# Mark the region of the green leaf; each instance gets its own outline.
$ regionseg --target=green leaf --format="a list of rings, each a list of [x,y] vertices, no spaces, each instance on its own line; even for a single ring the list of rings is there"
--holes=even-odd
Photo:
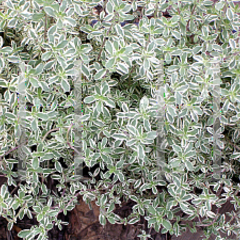
[[[143,159],[145,157],[145,153],[144,149],[142,145],[137,145],[137,151],[138,157],[139,159]]]
[[[115,224],[115,220],[114,217],[109,216],[107,217],[108,221],[112,224]]]
[[[61,165],[57,160],[55,163],[55,169],[60,173],[62,173],[62,169],[63,170]]]
[[[149,101],[147,97],[145,95],[140,101],[140,108],[141,112],[145,112],[147,109],[149,105]]]
[[[90,76],[90,73],[88,67],[83,64],[82,67],[82,71],[85,76],[88,77]]]
[[[95,102],[96,100],[94,96],[89,96],[84,99],[84,103],[89,104]]]
[[[47,6],[43,8],[45,9],[44,10],[48,15],[52,17],[56,17],[56,15],[54,9],[51,7]]]
[[[32,168],[36,170],[39,166],[39,161],[38,157],[35,157],[33,160],[32,166],[34,167]]]
[[[150,140],[154,140],[157,136],[157,132],[155,131],[150,131],[152,132],[148,132],[147,135],[147,139]]]
[[[113,201],[108,208],[107,212],[109,213],[113,211],[115,208],[115,203]]]
[[[35,69],[35,75],[38,75],[42,73],[43,69],[43,65],[41,62]]]
[[[126,141],[126,146],[128,146],[128,147],[133,145],[137,143],[138,142],[134,139]]]
[[[187,160],[185,161],[185,165],[188,171],[193,171],[194,169],[194,168],[191,162]]]
[[[106,69],[101,69],[98,71],[97,72],[94,76],[94,78],[95,80],[102,79],[106,73]]]
[[[147,206],[149,207],[147,208],[149,213],[154,214],[152,215],[156,215],[156,213],[157,213],[155,208],[150,205],[151,206]]]
[[[106,219],[104,215],[102,214],[100,214],[99,217],[99,221],[101,225],[106,225]]]
[[[190,158],[196,156],[196,152],[194,151],[190,151],[186,153],[185,156],[186,158]]]
[[[130,134],[135,135],[133,136],[138,135],[138,131],[137,131],[136,127],[135,127],[131,125],[127,125],[126,127]],[[132,138],[132,140],[133,140],[133,139]]]
[[[143,119],[143,125],[146,131],[151,131],[151,127],[150,123],[148,119]]]
[[[215,4],[215,8],[219,11],[224,7],[225,3],[226,2],[221,2],[223,1],[219,2]]]
[[[171,32],[174,37],[179,40],[181,39],[181,34],[177,31],[172,30]]]
[[[37,221],[40,222],[44,217],[45,216],[41,213],[37,215]]]
[[[75,27],[77,23],[75,19],[69,17],[65,17],[65,21],[66,21],[73,27]]]
[[[34,78],[30,78],[29,80],[33,87],[38,88],[39,87],[38,80]]]
[[[43,53],[41,58],[42,58],[43,61],[45,61],[49,60],[52,56],[52,52],[48,51],[44,53]]]
[[[7,88],[8,84],[8,82],[6,80],[2,79],[0,79],[0,87],[5,88]],[[24,83],[24,85],[25,85],[25,84]]]
[[[0,58],[0,68],[6,67],[5,66],[5,64],[4,59]]]
[[[36,13],[32,14],[32,20],[35,21],[39,21],[43,19],[44,15],[44,13]]]
[[[124,34],[124,31],[120,25],[118,24],[116,24],[115,27],[116,33],[117,31],[118,36],[122,36],[123,38]]]
[[[24,229],[26,230],[22,230],[18,233],[18,237],[23,238],[23,239],[30,235],[31,234],[31,230],[28,230]]]
[[[0,48],[0,52],[5,53],[10,53],[14,50],[10,47],[3,47],[1,50]]]
[[[81,118],[81,122],[83,122],[89,120],[90,116],[90,114],[84,114],[86,115],[82,115]]]
[[[164,225],[162,226],[168,230],[169,230],[173,227],[172,226],[169,220],[165,219],[163,219],[162,225]]]
[[[172,146],[173,150],[177,153],[178,153],[182,152],[182,148],[179,146],[175,144],[173,145]]]
[[[227,17],[231,22],[234,16],[234,14],[232,10],[230,9],[232,8],[227,8],[227,12],[226,13]]]
[[[70,85],[67,80],[63,79],[61,81],[61,86],[65,93],[66,92],[70,92]]]
[[[167,64],[170,64],[172,60],[171,56],[169,52],[168,51],[165,55],[165,60]]]
[[[48,113],[44,113],[40,112],[36,114],[38,115],[37,116],[41,119],[45,121],[47,121],[49,118]]]
[[[136,217],[131,219],[128,221],[128,224],[134,224],[138,222],[139,222],[140,219]]]
[[[122,172],[118,171],[118,173],[116,174],[120,182],[124,182],[125,180],[124,176]]]
[[[118,65],[117,69],[121,71],[122,73],[127,74],[129,72],[128,65],[124,63],[119,63],[116,65]]]
[[[114,4],[113,6],[112,2],[107,2],[106,6],[106,10],[108,14],[109,14],[113,13],[114,9]]]
[[[109,40],[107,42],[106,40],[105,47],[106,50],[109,54],[110,55],[112,56],[114,52],[112,44]]]
[[[13,222],[9,222],[7,226],[8,230],[11,231],[13,227],[14,223]]]
[[[117,134],[113,134],[112,137],[117,140],[126,140],[126,135],[125,134],[115,133]]]
[[[10,56],[7,58],[9,62],[15,63],[19,63],[21,59],[20,60],[19,56],[15,56],[14,55]]]
[[[234,152],[230,157],[230,159],[236,159],[240,158],[240,152]],[[239,159],[239,161],[240,161],[240,160]]]
[[[138,198],[136,196],[132,195],[130,195],[129,198],[134,201],[137,202],[138,202]]]
[[[38,129],[38,123],[37,119],[33,119],[32,123],[31,121],[31,126],[34,131],[37,131]]]
[[[106,99],[108,100],[104,100],[104,103],[108,106],[112,108],[115,108],[116,106],[114,101],[110,99]]]
[[[172,159],[170,162],[171,167],[179,167],[180,166],[182,161],[179,159]]]
[[[62,49],[66,47],[68,43],[68,41],[67,40],[63,40],[63,41],[59,43],[56,47],[58,49]]]
[[[44,67],[45,70],[48,70],[52,68],[55,62],[54,60],[52,61],[50,61],[45,64]]]
[[[163,180],[158,180],[156,181],[157,185],[162,186],[166,186],[166,182]]]
[[[109,86],[107,82],[103,82],[102,87],[101,85],[101,90],[100,94],[102,95],[106,95],[109,91]]]
[[[115,58],[111,57],[113,58],[108,59],[107,63],[106,64],[106,68],[109,69],[113,67],[115,63]]]
[[[54,158],[56,156],[54,154],[50,153],[45,153],[43,157],[41,159],[45,160],[49,160]]]

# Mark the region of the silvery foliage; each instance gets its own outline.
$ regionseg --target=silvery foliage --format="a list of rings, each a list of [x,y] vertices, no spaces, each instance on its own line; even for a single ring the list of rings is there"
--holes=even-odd
[[[201,0],[169,1],[132,1],[110,0],[106,1],[48,0],[1,0],[0,27],[3,34],[0,40],[0,78],[1,94],[1,171],[9,180],[1,187],[0,204],[0,215],[9,221],[8,229],[12,228],[14,223],[26,215],[30,218],[35,215],[39,225],[20,231],[19,236],[25,239],[47,239],[47,232],[56,225],[61,229],[64,223],[57,219],[60,212],[65,214],[76,206],[78,194],[88,203],[95,200],[100,209],[99,219],[101,223],[135,224],[142,215],[156,231],[179,236],[188,227],[193,233],[200,224],[205,228],[205,240],[213,233],[219,239],[230,239],[230,233],[240,236],[239,225],[239,185],[231,180],[232,176],[239,173],[240,142],[240,116],[239,7],[232,1],[205,1]],[[88,167],[98,166],[89,181],[75,181],[73,177],[74,121],[74,81],[79,60],[81,64],[83,109],[82,147],[83,160]],[[125,219],[114,213],[115,206],[130,199],[135,202],[132,213]],[[226,222],[226,214],[213,213],[213,206],[219,208],[229,199],[237,211],[229,213],[230,220]],[[12,169],[19,160],[16,150],[20,142],[26,168],[24,177]],[[56,193],[47,188],[47,176],[57,181]],[[27,106],[24,124],[19,115],[19,101]],[[23,178],[16,193],[10,195],[9,186],[17,186],[16,177]],[[163,123],[159,124],[159,110],[165,105]],[[95,14],[94,8],[99,3],[104,9],[99,16]],[[216,158],[211,153],[214,146],[214,155],[221,156],[220,165],[216,166]],[[64,168],[59,160],[61,156],[70,168]],[[25,89],[25,103],[23,100],[19,86]],[[161,14],[167,10],[172,18],[166,18]],[[129,23],[140,17],[139,24]],[[32,145],[37,145],[37,151],[31,152]],[[91,21],[98,19],[97,23],[90,25]],[[21,136],[27,140],[24,146]],[[165,157],[159,159],[159,151]],[[224,238],[222,233],[227,233],[229,237]],[[216,120],[221,127],[216,129]],[[25,82],[25,86],[20,84],[20,80]],[[102,180],[96,181],[98,175]]]

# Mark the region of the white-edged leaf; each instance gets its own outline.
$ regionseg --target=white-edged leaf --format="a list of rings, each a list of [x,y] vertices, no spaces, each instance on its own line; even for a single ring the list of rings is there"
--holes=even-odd
[[[35,157],[33,160],[33,161],[32,165],[35,170],[39,167],[39,161],[38,157]]]
[[[60,173],[61,173],[63,169],[62,168],[61,164],[57,161],[55,163],[55,169]]]
[[[61,87],[63,88],[64,92],[70,92],[70,85],[67,80],[63,79],[61,81]]]
[[[157,132],[155,131],[151,131],[147,133],[147,139],[150,140],[154,140],[157,136]]]
[[[51,58],[52,54],[53,53],[49,51],[42,54],[42,60],[45,61],[49,60]]]
[[[99,69],[101,70],[97,71],[94,77],[95,80],[102,79],[106,73],[106,69]]]
[[[169,230],[173,227],[172,226],[169,220],[165,219],[163,219],[162,225],[164,225],[162,226],[168,230]]]
[[[113,134],[112,137],[117,140],[126,140],[126,135],[125,134],[117,133],[115,134]]]
[[[146,111],[149,105],[149,100],[145,95],[140,101],[140,110],[142,111]]]
[[[172,145],[173,150],[177,153],[178,153],[182,152],[182,148],[180,146],[173,144],[175,145]]]
[[[52,17],[56,17],[56,14],[53,8],[49,6],[45,6],[47,7],[44,7],[44,11],[50,16]]]
[[[28,230],[24,229],[26,230],[22,230],[18,233],[18,237],[25,239],[26,237],[32,234],[32,231],[30,230]]]
[[[97,101],[96,100],[94,96],[89,96],[84,99],[84,103],[89,104],[95,102],[93,101]]]

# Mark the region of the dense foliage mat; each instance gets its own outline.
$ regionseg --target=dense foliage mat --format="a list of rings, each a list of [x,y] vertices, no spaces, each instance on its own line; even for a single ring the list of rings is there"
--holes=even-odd
[[[101,1],[75,0],[5,0],[0,3],[0,71],[1,103],[0,107],[1,173],[9,179],[1,188],[0,203],[0,215],[8,221],[8,229],[12,229],[15,223],[25,217],[37,219],[37,224],[18,233],[19,237],[26,239],[48,239],[48,233],[56,224],[60,230],[65,222],[58,218],[60,213],[66,214],[75,208],[79,194],[90,207],[92,200],[100,207],[99,219],[101,224],[136,224],[142,217],[148,222],[148,226],[158,232],[179,236],[187,227],[194,233],[197,226],[204,226],[206,239],[213,233],[217,240],[240,236],[239,196],[240,122],[240,79],[239,6],[233,1],[173,0],[169,1],[159,0],[126,1],[116,0]],[[226,215],[212,210],[220,207],[230,199],[236,210],[229,213],[230,220],[226,222]],[[130,214],[123,218],[115,211],[117,207],[131,200],[135,203]],[[74,167],[79,159],[83,161],[80,173]],[[149,236],[144,231],[138,237],[146,240]],[[11,195],[10,186],[18,187],[17,192]]]

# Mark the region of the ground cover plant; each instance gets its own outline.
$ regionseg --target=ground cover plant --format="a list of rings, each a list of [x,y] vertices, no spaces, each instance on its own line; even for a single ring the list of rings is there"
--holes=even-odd
[[[65,223],[58,219],[60,212],[65,215],[75,207],[79,194],[91,208],[90,201],[95,201],[100,208],[99,222],[104,225],[108,221],[112,224],[135,224],[142,218],[148,221],[148,229],[153,228],[158,232],[179,236],[188,228],[195,233],[197,225],[204,227],[205,240],[214,234],[217,240],[240,237],[239,212],[240,107],[240,83],[239,6],[233,1],[173,0],[169,1],[159,0],[128,1],[114,0],[101,1],[53,0],[7,0],[1,1],[0,24],[0,73],[1,101],[0,130],[1,146],[0,150],[1,174],[7,177],[7,183],[1,186],[0,205],[0,215],[8,221],[8,229],[25,216],[36,219],[37,224],[18,233],[22,239],[48,239],[48,233],[56,224],[60,230]],[[130,200],[135,203],[130,216],[123,218],[114,212],[115,207]],[[226,222],[226,215],[212,211],[230,200],[236,210],[228,213],[230,220]],[[80,155],[83,162],[82,178],[73,174],[76,159]],[[143,231],[139,238],[146,239],[151,236]],[[17,187],[15,192],[11,195],[10,187]]]

